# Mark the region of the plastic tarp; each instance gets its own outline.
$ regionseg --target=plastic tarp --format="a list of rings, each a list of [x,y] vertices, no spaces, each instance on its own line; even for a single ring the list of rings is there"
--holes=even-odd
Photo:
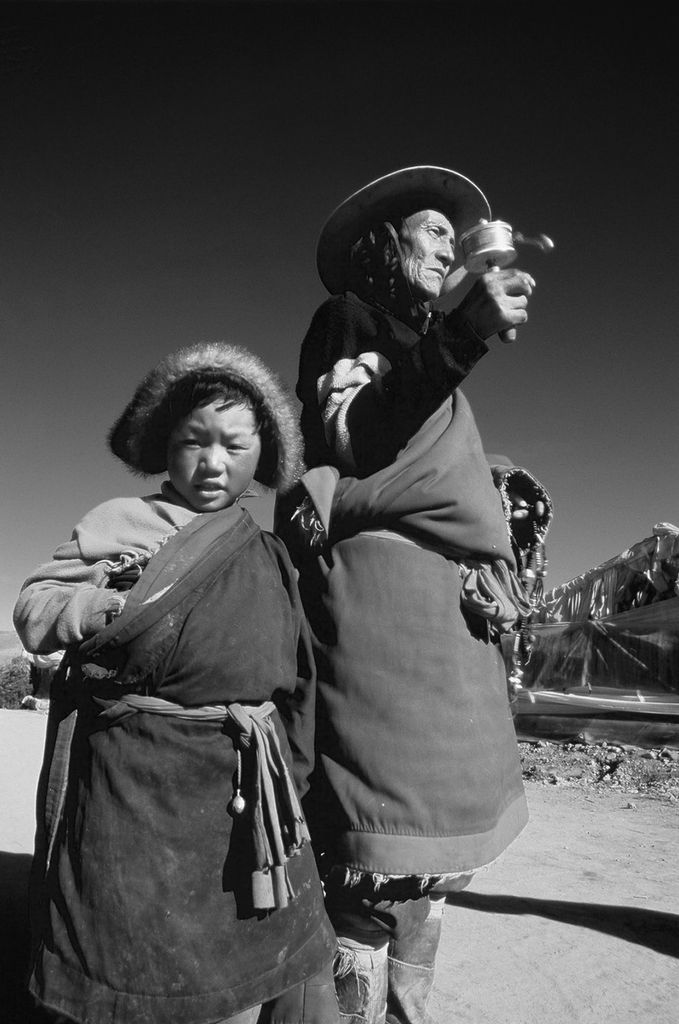
[[[677,579],[679,575],[679,529],[660,523],[648,538],[595,569],[546,594],[530,626],[534,639],[531,655],[514,708],[518,734],[614,740],[645,745],[679,746],[679,601]]]
[[[581,621],[601,618],[639,607],[660,602],[679,593],[679,528],[666,522],[654,525],[652,536],[646,538],[609,560],[545,594],[533,616],[533,622]]]
[[[653,695],[679,707],[679,597],[674,597],[662,602],[596,620],[532,625],[534,640],[531,656],[524,679],[524,686],[532,690],[559,690],[563,692],[575,691],[585,695],[604,690],[609,691],[619,699],[642,702],[642,694]]]

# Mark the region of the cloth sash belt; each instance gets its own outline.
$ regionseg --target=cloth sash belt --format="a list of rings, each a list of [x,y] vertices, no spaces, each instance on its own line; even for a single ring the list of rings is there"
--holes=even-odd
[[[283,756],[273,718],[277,710],[272,701],[266,701],[259,705],[230,704],[186,707],[151,695],[126,694],[114,699],[105,699],[91,694],[92,701],[103,709],[96,718],[104,726],[112,726],[137,713],[147,713],[189,720],[233,723],[237,728],[237,746],[238,767],[237,786],[231,806],[232,816],[247,815],[252,831],[254,862],[251,867],[252,898],[254,909],[268,911],[285,907],[295,895],[288,875],[287,862],[290,857],[296,855],[310,838],[297,793]],[[248,799],[244,801],[240,794],[241,750],[248,753],[249,774],[244,786]],[[51,854],[57,827],[64,805],[63,799],[49,846]],[[68,766],[64,764],[65,775],[60,790],[65,795]]]
[[[509,631],[517,621],[517,616],[526,616],[530,610],[530,605],[526,592],[517,576],[503,560],[488,562],[466,557],[457,563],[462,584],[461,603],[469,611],[486,620],[501,633]],[[408,537],[392,529],[361,530],[359,535],[401,542],[423,549],[445,554],[439,545]]]
[[[378,537],[406,542],[426,550],[435,551],[458,565],[462,584],[460,599],[463,607],[486,620],[498,634],[510,632],[519,618],[529,614],[531,607],[526,591],[517,575],[501,502],[484,459],[483,486],[489,490],[475,510],[480,513],[484,509],[489,521],[476,526],[476,518],[470,510],[460,521],[459,501],[450,497],[447,463],[424,445],[427,436],[441,427],[435,424],[446,414],[443,406],[418,433],[419,443],[408,459],[404,452],[393,465],[368,478],[341,478],[335,467],[319,466],[307,471],[301,480],[330,544],[358,535]],[[303,529],[310,529],[303,521],[303,503],[294,511]],[[388,526],[370,527],[370,521],[388,521]]]
[[[527,616],[531,609],[529,598],[516,573],[504,561],[482,562],[467,557],[459,562],[459,569],[462,582],[461,603],[468,610],[485,619],[501,633],[510,632],[519,618]]]

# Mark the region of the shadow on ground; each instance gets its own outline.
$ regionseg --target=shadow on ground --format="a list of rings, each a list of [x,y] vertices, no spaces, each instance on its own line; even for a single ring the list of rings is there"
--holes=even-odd
[[[452,905],[482,912],[512,915],[534,915],[568,924],[594,929],[649,948],[659,953],[679,958],[679,916],[659,911],[623,906],[521,897],[501,894],[497,895],[477,893],[468,890],[448,896],[447,902]]]

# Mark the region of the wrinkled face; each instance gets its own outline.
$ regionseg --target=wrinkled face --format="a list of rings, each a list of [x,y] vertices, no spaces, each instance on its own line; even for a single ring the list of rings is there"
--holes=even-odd
[[[409,216],[403,220],[399,233],[399,239],[403,254],[403,272],[413,297],[422,301],[430,301],[439,297],[443,283],[453,265],[455,239],[454,230],[449,220],[441,213],[435,210],[423,210]]]
[[[261,442],[255,417],[251,409],[244,405],[224,406],[224,399],[218,398],[206,404],[198,407],[176,425],[169,438],[167,456],[168,475],[172,484],[192,508],[199,512],[214,512],[231,506],[252,482],[261,455]]]

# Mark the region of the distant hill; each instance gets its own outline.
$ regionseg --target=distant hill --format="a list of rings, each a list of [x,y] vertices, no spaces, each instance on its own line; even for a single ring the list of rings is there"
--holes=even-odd
[[[22,652],[22,645],[17,635],[14,630],[0,630],[0,664],[4,663]]]

